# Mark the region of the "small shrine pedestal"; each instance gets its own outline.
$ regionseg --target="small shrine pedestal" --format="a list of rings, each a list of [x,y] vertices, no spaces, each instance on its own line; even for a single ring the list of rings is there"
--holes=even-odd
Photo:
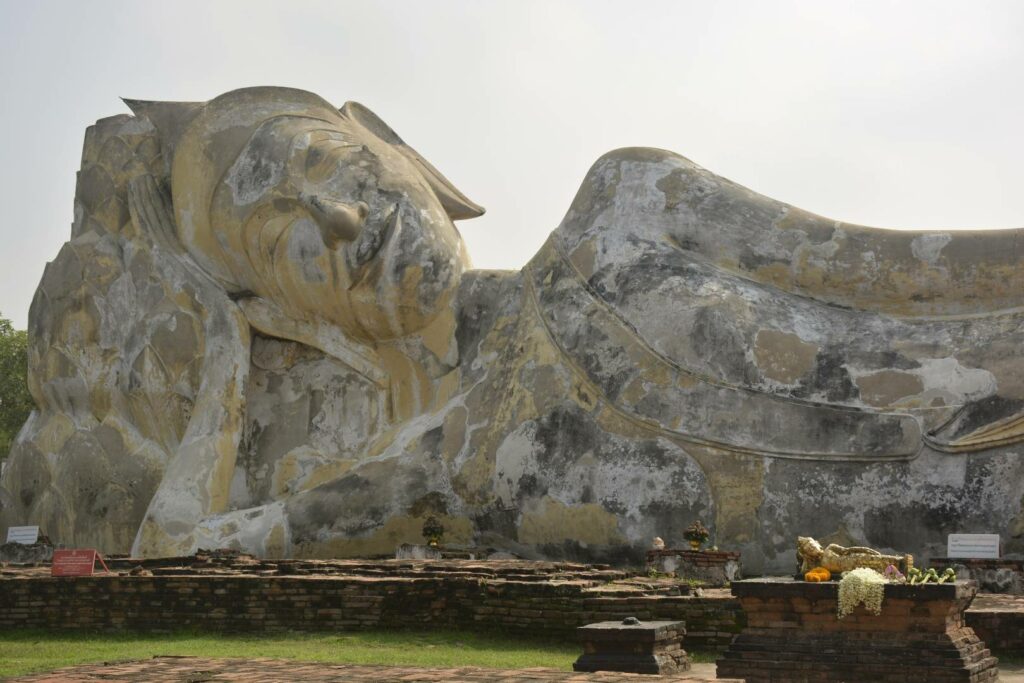
[[[27,564],[35,565],[49,563],[53,558],[54,547],[49,541],[42,541],[31,544],[13,543],[7,543],[0,545],[0,563]]]
[[[427,545],[415,544],[402,544],[396,550],[395,559],[400,560],[438,560],[442,559],[442,552],[440,548]]]
[[[486,554],[460,548],[453,548],[445,546],[436,546],[413,544],[402,544],[396,549],[395,560],[438,560],[461,559],[475,560],[486,556]]]
[[[918,681],[930,683],[994,681],[998,679],[997,660],[964,621],[964,612],[977,592],[977,584],[969,581],[915,586],[886,584],[881,615],[872,615],[861,605],[843,619],[837,619],[839,582],[810,583],[788,579],[757,579],[733,583],[731,589],[746,615],[747,625],[717,662],[717,675],[722,678],[743,678],[749,683],[852,680],[877,681]]]
[[[681,645],[685,632],[684,622],[660,621],[641,622],[631,617],[622,621],[610,621],[594,623],[578,628],[577,632],[584,647],[584,652],[573,665],[573,670],[581,672],[612,671],[644,674],[665,675],[690,670],[690,660]]]
[[[1024,559],[1002,558],[993,558],[989,559],[936,557],[931,559],[931,565],[940,572],[950,566],[956,571],[958,578],[972,580],[978,583],[980,592],[1020,595],[1024,595]]]
[[[646,555],[647,569],[664,574],[675,574],[681,578],[699,580],[709,587],[721,587],[741,578],[740,553],[727,551],[698,551],[687,549],[661,549],[659,550],[648,550]]]

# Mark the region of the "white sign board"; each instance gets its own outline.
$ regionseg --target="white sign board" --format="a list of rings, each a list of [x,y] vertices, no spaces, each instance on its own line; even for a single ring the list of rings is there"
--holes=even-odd
[[[947,557],[954,558],[965,558],[998,559],[1000,555],[1000,536],[996,534],[948,534],[948,540]]]
[[[37,542],[39,533],[39,526],[16,526],[8,528],[7,539],[6,543],[33,544]]]

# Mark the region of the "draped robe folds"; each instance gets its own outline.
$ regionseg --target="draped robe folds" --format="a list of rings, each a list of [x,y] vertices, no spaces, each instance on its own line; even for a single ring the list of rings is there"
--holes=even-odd
[[[635,418],[686,440],[740,452],[825,460],[912,459],[924,443],[942,451],[970,451],[1019,442],[1024,436],[1024,374],[1017,356],[1024,340],[1024,266],[1020,262],[1022,230],[955,232],[892,231],[854,226],[818,217],[753,193],[672,154],[640,149],[615,152],[595,164],[564,221],[529,269],[538,307],[554,341],[612,402]]]

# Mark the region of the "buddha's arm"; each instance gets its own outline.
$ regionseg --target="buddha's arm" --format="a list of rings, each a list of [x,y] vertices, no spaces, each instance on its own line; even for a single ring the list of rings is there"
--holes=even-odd
[[[243,424],[245,388],[249,369],[250,341],[249,326],[242,312],[219,287],[200,274],[173,240],[173,221],[167,199],[151,176],[143,176],[132,180],[129,189],[129,207],[132,218],[139,230],[148,232],[158,246],[175,255],[188,286],[195,287],[197,300],[202,304],[205,345],[200,384],[188,425],[177,449],[171,456],[161,481],[149,505],[133,546],[132,555],[151,556],[185,554],[195,550],[195,526],[202,518],[226,511],[230,484]]]
[[[826,550],[838,556],[864,555],[881,556],[880,552],[874,549],[865,547],[846,547],[835,544],[830,544]]]

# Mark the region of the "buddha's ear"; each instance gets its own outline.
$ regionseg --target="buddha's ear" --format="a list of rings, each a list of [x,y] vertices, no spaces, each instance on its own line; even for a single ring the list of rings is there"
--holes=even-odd
[[[484,214],[485,209],[467,198],[446,178],[417,152],[403,141],[392,129],[370,110],[359,103],[350,101],[341,108],[342,115],[359,125],[378,138],[391,145],[412,161],[426,179],[448,215],[453,221],[478,217]]]
[[[135,100],[122,98],[123,102],[128,106],[137,117],[144,118],[150,121],[156,127],[161,146],[161,150],[168,168],[171,168],[174,152],[178,142],[188,126],[202,110],[206,102],[168,102]]]

